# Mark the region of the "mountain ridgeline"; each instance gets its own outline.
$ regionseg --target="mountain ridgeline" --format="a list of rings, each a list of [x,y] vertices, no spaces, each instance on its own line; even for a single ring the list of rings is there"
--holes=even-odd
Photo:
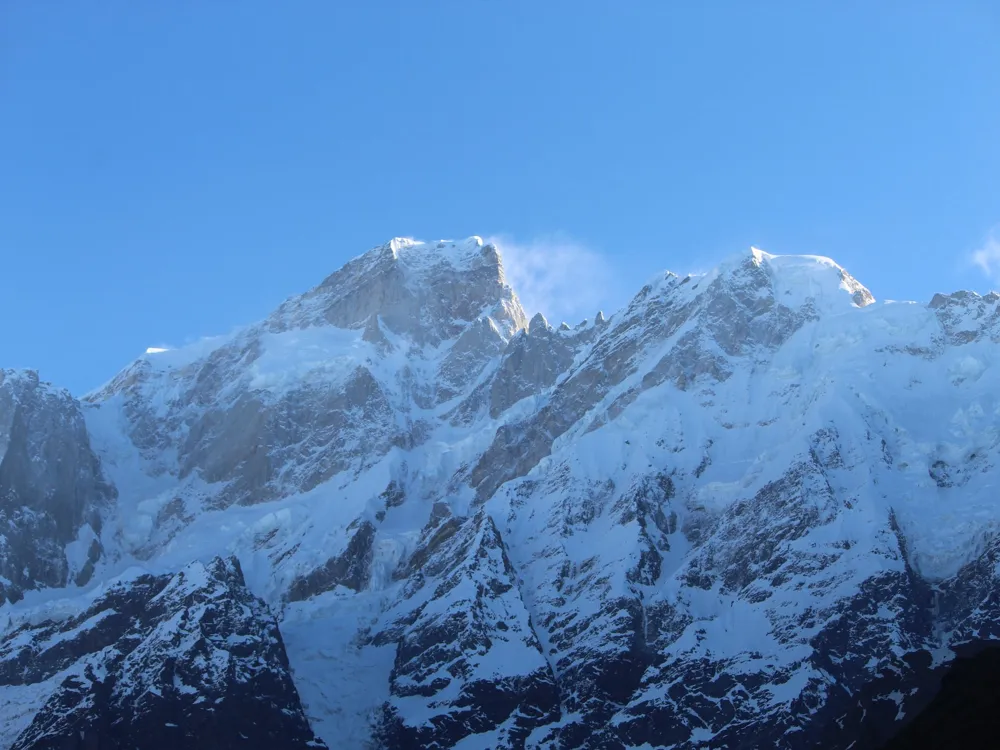
[[[0,748],[512,748],[896,749],[990,725],[992,643],[1000,636],[1000,514],[995,480],[1000,452],[1000,296],[958,292],[923,304],[881,302],[831,259],[747,251],[698,276],[661,275],[612,316],[554,325],[525,311],[506,280],[500,250],[475,239],[430,243],[397,239],[363,254],[259,323],[176,350],[152,350],[81,400],[27,372],[0,371]]]

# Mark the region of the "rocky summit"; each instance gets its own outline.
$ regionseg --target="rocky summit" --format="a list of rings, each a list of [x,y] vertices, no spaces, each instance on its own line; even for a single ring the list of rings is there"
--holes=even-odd
[[[659,275],[614,315],[564,323],[524,310],[506,279],[500,249],[475,239],[424,243],[399,238],[363,254],[259,323],[179,349],[151,350],[81,400],[27,372],[0,371],[0,748],[462,748],[679,748],[876,750],[946,729],[950,705],[989,706],[962,695],[985,690],[1000,628],[1000,516],[996,480],[1000,448],[1000,296],[958,292],[923,303],[882,302],[829,258],[746,251],[699,276]]]

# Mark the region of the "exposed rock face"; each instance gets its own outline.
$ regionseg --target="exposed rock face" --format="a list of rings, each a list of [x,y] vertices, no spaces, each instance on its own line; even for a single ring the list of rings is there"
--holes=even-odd
[[[559,691],[520,596],[513,569],[496,526],[487,514],[480,512],[442,542],[440,533],[432,537],[422,564],[407,580],[394,610],[404,614],[389,626],[375,637],[375,644],[395,643],[395,660],[390,679],[390,699],[385,705],[379,731],[380,742],[389,747],[452,747],[472,735],[491,733],[507,746],[522,746],[533,730],[555,720],[559,714]],[[429,713],[437,718],[430,726],[418,717]]]
[[[343,586],[356,592],[361,590],[368,583],[371,574],[372,550],[376,529],[370,522],[364,521],[354,531],[350,541],[342,553],[331,558],[322,566],[295,579],[289,588],[288,597],[289,601],[300,601],[334,589],[338,586]]]
[[[973,292],[957,292],[950,295],[936,294],[930,304],[941,321],[949,343],[960,345],[986,337],[996,343],[1000,340],[1000,294],[993,292],[985,296],[981,296]]]
[[[491,381],[489,407],[491,417],[496,418],[523,398],[537,394],[554,385],[558,377],[570,367],[578,351],[594,329],[589,329],[581,335],[552,329],[540,313],[531,320],[529,330],[513,339]]]
[[[129,740],[147,718],[112,726],[126,684],[155,685],[147,720],[200,728],[207,705],[225,713],[215,745],[287,735],[293,748],[320,736],[333,748],[752,748],[876,750],[930,703],[952,658],[1000,639],[1000,517],[992,484],[1000,453],[1000,402],[995,364],[999,296],[958,293],[923,304],[878,304],[861,284],[827,258],[743,253],[701,276],[662,275],[611,317],[553,329],[541,314],[528,320],[504,278],[498,251],[475,238],[461,243],[391,242],[360,257],[259,324],[222,339],[144,357],[87,400],[84,412],[95,450],[122,492],[103,514],[98,582],[141,562],[149,570],[97,589],[55,625],[43,623],[31,598],[3,610],[13,619],[0,636],[9,682],[0,687],[0,727],[23,746],[76,731]],[[183,686],[204,683],[189,694],[162,670],[164,638],[178,650],[177,665],[206,664],[206,649],[226,650],[239,665],[259,653],[264,682],[251,689],[208,670],[171,667]],[[247,587],[231,564],[213,563],[207,584],[188,596],[176,571],[221,552],[239,557]]]
[[[101,528],[101,514],[116,493],[103,476],[99,460],[93,452],[79,404],[69,394],[40,382],[36,373],[0,370],[0,602],[19,599],[25,590],[45,586],[61,586],[73,581],[86,584],[103,549],[97,536]]]
[[[259,332],[241,334],[206,357],[177,367],[158,368],[152,360],[141,360],[101,392],[100,398],[120,403],[130,437],[154,471],[226,486],[223,492],[213,494],[213,505],[250,504],[274,499],[294,491],[305,491],[345,469],[359,471],[404,438],[384,390],[362,362],[345,361],[334,382],[290,381],[268,391],[270,373],[255,375],[252,367],[261,358]],[[293,333],[290,339],[277,345],[293,349],[298,343]],[[164,405],[162,390],[171,394]]]
[[[409,240],[397,238],[377,249],[355,258],[313,290],[282,305],[267,323],[271,331],[313,326],[323,323],[346,329],[357,328],[375,314],[393,334],[406,336],[420,345],[434,345],[459,336],[469,324],[486,314],[509,332],[525,326],[524,314],[504,278],[500,256],[496,248],[476,238],[461,243],[441,242],[431,249]]]
[[[15,736],[6,737],[5,745],[16,749],[116,747],[169,748],[293,748],[324,747],[314,736],[299,705],[278,627],[265,605],[246,590],[238,562],[217,559],[208,565],[194,564],[173,576],[143,576],[113,583],[91,601],[81,600],[81,610],[15,627],[0,644],[0,682],[7,695],[27,695],[37,712]]]

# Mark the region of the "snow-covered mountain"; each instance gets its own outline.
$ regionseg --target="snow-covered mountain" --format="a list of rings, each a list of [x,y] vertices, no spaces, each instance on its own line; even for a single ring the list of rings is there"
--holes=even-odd
[[[1000,296],[959,292],[924,304],[877,302],[865,287],[825,257],[740,253],[701,276],[660,275],[612,317],[556,326],[526,314],[505,278],[498,248],[476,239],[428,244],[398,239],[358,257],[309,292],[289,300],[261,323],[181,349],[149,352],[80,403],[25,373],[0,377],[0,593],[0,747],[60,747],[96,735],[148,747],[225,747],[438,748],[876,748],[929,700],[943,664],[1000,636],[1000,508],[994,482],[1000,442],[1000,380],[993,362],[1000,337]]]

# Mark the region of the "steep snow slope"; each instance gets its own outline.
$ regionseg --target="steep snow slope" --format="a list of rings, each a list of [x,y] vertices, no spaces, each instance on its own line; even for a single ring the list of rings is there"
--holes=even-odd
[[[305,713],[330,747],[789,747],[875,747],[923,700],[928,677],[958,643],[995,638],[1000,610],[993,597],[999,514],[994,484],[1000,414],[994,354],[1000,335],[1000,295],[940,294],[930,304],[880,303],[843,269],[824,257],[739,253],[705,276],[660,275],[613,317],[554,329],[539,315],[529,321],[504,277],[498,250],[476,238],[461,242],[393,241],[353,260],[310,292],[288,301],[260,324],[180,350],[148,353],[84,401],[91,440],[120,497],[103,522],[97,581],[136,565],[158,577],[225,554],[237,557],[249,588],[275,611]],[[11,706],[30,706],[34,688],[3,688]],[[11,614],[42,606],[46,592],[32,592]],[[866,715],[865,736],[850,730]]]

